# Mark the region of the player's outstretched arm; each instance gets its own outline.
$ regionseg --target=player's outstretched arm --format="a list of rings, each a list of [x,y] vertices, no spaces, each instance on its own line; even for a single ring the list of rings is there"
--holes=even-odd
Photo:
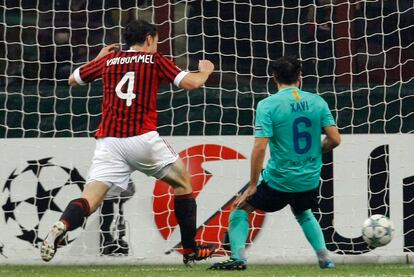
[[[105,56],[112,52],[117,51],[119,50],[120,46],[120,44],[119,43],[115,43],[110,45],[109,45],[102,48],[98,55],[92,60],[80,67],[88,66],[87,65],[89,64],[100,59]],[[69,76],[68,80],[68,84],[71,86],[76,86],[80,84],[77,82],[75,77],[73,73]]]
[[[248,197],[252,195],[256,192],[257,182],[263,167],[266,149],[270,138],[264,137],[256,137],[251,155],[251,167],[250,180],[248,188],[244,192],[244,193],[237,198],[234,203],[235,207],[240,207]]]
[[[214,67],[213,63],[208,60],[200,60],[199,63],[199,71],[197,72],[191,72],[186,75],[185,76],[181,81],[179,85],[182,89],[189,90],[196,89],[200,87],[205,84],[205,83],[213,71]]]
[[[323,141],[322,144],[322,149],[323,153],[329,152],[330,151],[339,145],[341,141],[340,133],[339,132],[337,126],[327,126],[323,128],[326,136]]]

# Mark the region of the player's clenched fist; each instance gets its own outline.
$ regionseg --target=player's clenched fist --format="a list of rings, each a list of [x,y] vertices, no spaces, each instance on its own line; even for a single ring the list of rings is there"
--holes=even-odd
[[[202,72],[209,73],[209,74],[213,72],[214,68],[214,64],[211,61],[207,60],[200,60],[199,63],[199,71]]]

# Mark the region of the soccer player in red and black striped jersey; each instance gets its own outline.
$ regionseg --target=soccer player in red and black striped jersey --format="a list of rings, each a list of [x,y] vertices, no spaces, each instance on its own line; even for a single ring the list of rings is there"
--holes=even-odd
[[[126,189],[131,173],[137,170],[166,182],[174,188],[175,197],[174,201],[176,218],[180,228],[184,263],[207,258],[213,254],[215,248],[211,245],[203,246],[195,243],[196,227],[196,203],[192,193],[192,187],[189,173],[178,156],[172,149],[157,133],[157,114],[156,99],[160,83],[166,81],[186,90],[198,88],[204,84],[214,69],[214,65],[208,60],[200,60],[198,72],[186,72],[177,67],[174,62],[157,52],[158,34],[154,25],[142,20],[134,20],[125,27],[123,34],[125,42],[130,48],[126,51],[120,51],[117,43],[103,48],[95,59],[75,70],[67,82],[72,86],[83,85],[102,78],[103,90],[102,119],[96,135],[96,147],[86,186],[81,197],[70,202],[58,222],[54,224],[41,246],[41,258],[46,261],[51,260],[56,253],[57,245],[65,233],[80,227],[86,218],[98,208],[107,194],[115,194]]]

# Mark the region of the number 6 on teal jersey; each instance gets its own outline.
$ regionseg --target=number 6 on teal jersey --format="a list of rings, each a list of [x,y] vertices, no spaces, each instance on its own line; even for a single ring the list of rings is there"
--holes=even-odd
[[[312,143],[312,138],[310,133],[305,131],[300,131],[299,128],[303,123],[306,128],[312,127],[312,123],[310,119],[306,117],[299,117],[294,120],[293,125],[293,135],[294,149],[296,153],[300,154],[304,154],[310,150]],[[302,148],[300,143],[301,139],[305,141],[305,144]]]

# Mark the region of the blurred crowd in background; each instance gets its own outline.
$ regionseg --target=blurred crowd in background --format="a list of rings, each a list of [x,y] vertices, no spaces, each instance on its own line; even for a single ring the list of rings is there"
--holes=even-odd
[[[414,8],[411,1],[406,0],[394,1],[356,1],[348,10],[349,15],[353,17],[349,25],[349,40],[339,44],[336,19],[342,0],[319,0],[271,1],[259,0],[255,1],[208,1],[170,1],[170,11],[175,14],[180,10],[184,11],[183,17],[170,15],[173,23],[168,34],[161,35],[187,39],[184,44],[176,43],[166,54],[174,56],[185,56],[184,66],[189,65],[190,69],[194,69],[199,58],[208,58],[214,61],[217,69],[226,72],[234,72],[247,78],[268,76],[269,60],[274,59],[284,54],[297,55],[304,61],[304,75],[314,76],[316,81],[324,83],[332,83],[337,70],[335,60],[338,56],[338,48],[351,44],[355,75],[365,74],[367,70],[372,70],[371,82],[383,82],[385,70],[408,62],[414,55]],[[163,2],[141,0],[123,1],[89,1],[83,0],[29,1],[7,0],[1,14],[5,16],[0,27],[2,38],[0,68],[3,75],[36,82],[40,80],[49,81],[64,80],[75,66],[93,58],[99,51],[103,45],[121,41],[121,28],[139,15],[138,10],[153,13],[155,4]],[[392,80],[401,77],[399,73],[391,70],[386,77]],[[412,61],[407,65],[414,73],[414,66]],[[153,15],[147,20],[155,19]]]

